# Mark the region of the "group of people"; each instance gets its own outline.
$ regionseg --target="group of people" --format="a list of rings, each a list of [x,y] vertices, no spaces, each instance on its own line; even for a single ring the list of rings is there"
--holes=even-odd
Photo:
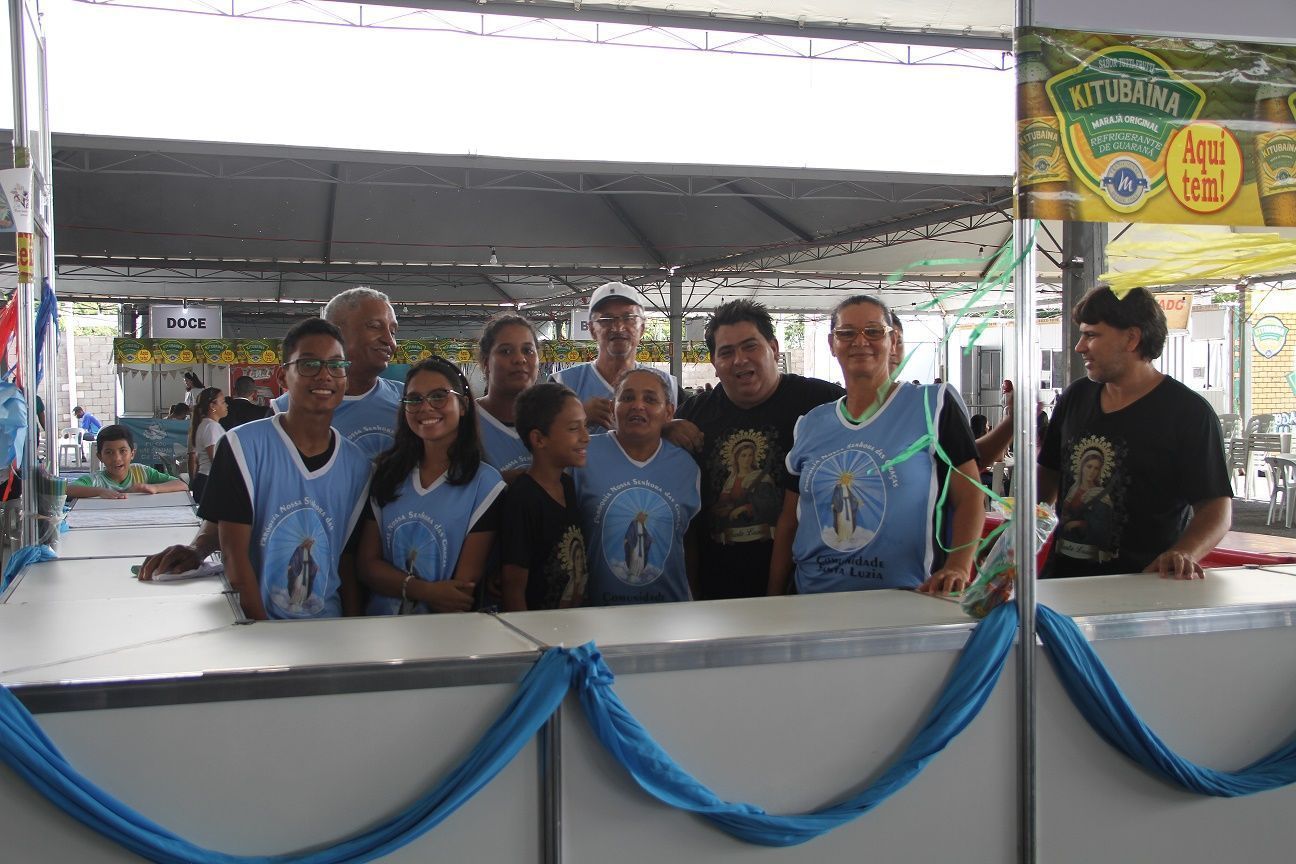
[[[225,407],[204,388],[195,406],[194,441],[210,460],[198,498],[203,527],[189,545],[168,548],[147,559],[140,576],[190,569],[217,550],[250,618],[462,611],[493,603],[507,611],[889,588],[949,594],[968,586],[985,517],[979,470],[1001,456],[1012,434],[1011,418],[975,439],[962,398],[945,384],[921,386],[896,379],[905,350],[901,321],[879,299],[861,295],[844,300],[832,313],[830,341],[847,387],[780,372],[773,322],[762,305],[741,299],[718,307],[704,331],[719,385],[681,404],[678,381],[634,360],[644,327],[644,301],[632,287],[612,282],[593,293],[588,312],[599,355],[540,383],[538,334],[527,319],[510,313],[487,322],[478,346],[487,392],[476,399],[460,367],[436,356],[412,365],[403,384],[380,377],[395,353],[396,315],[385,295],[366,288],[349,289],[285,336],[275,415],[214,433]],[[1217,419],[1203,400],[1151,368],[1165,335],[1164,315],[1147,291],[1120,298],[1100,288],[1075,308],[1089,377],[1064,393],[1040,455],[1040,498],[1052,501],[1062,489],[1062,527],[1045,575],[1156,570],[1183,578],[1201,574],[1198,562],[1227,529],[1230,490]],[[1184,472],[1187,457],[1218,471]]]

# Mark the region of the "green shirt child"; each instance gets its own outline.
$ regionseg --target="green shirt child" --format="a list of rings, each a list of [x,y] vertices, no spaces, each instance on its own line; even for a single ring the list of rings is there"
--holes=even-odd
[[[79,478],[67,486],[68,498],[125,498],[128,492],[152,494],[162,492],[183,491],[187,488],[184,481],[144,465],[133,463],[136,450],[132,433],[124,426],[113,424],[102,428],[95,441],[96,451],[104,469]]]

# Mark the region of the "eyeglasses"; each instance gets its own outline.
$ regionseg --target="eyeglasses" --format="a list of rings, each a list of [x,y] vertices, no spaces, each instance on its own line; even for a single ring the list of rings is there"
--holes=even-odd
[[[306,377],[317,377],[325,367],[331,376],[337,378],[345,377],[352,361],[341,360],[299,359],[284,363],[283,366],[289,366],[296,365],[298,373]]]
[[[638,321],[642,320],[644,317],[636,313],[627,313],[619,316],[605,315],[594,318],[593,321],[602,327],[607,328],[618,325],[633,326]]]
[[[893,332],[895,328],[887,325],[871,324],[860,328],[845,327],[837,328],[832,331],[833,337],[839,342],[847,344],[854,342],[861,333],[868,341],[875,342],[881,341],[888,333]]]
[[[448,389],[434,389],[423,395],[415,394],[408,394],[399,401],[408,412],[414,412],[425,403],[433,408],[441,408],[451,396],[462,397],[461,393]]]

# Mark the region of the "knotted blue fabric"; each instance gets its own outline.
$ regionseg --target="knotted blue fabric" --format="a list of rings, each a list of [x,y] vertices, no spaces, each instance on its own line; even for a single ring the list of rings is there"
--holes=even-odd
[[[57,300],[48,278],[44,278],[42,282],[42,292],[36,315],[35,322],[34,344],[35,348],[35,366],[36,370],[35,381],[39,385],[43,379],[44,371],[44,352],[48,334],[51,324],[57,333],[59,329],[59,318]]]
[[[994,689],[1017,631],[1016,606],[1005,603],[989,614],[971,634],[936,705],[904,752],[868,787],[850,798],[803,815],[771,815],[753,804],[726,802],[673,761],[631,714],[612,689],[614,677],[592,643],[571,652],[578,667],[573,685],[596,736],[644,790],[665,804],[702,815],[728,833],[744,841],[769,846],[791,846],[811,840],[868,812],[917,776],[928,762],[971,722]]]
[[[1223,797],[1237,797],[1275,789],[1296,782],[1296,739],[1261,759],[1237,771],[1220,771],[1196,765],[1175,753],[1139,718],[1078,627],[1070,618],[1041,605],[1037,612],[1038,629],[1045,649],[1072,702],[1096,732],[1110,744],[1155,776],[1195,793]]]
[[[33,563],[55,560],[58,556],[49,545],[37,545],[35,546],[24,546],[14,551],[6,563],[3,573],[0,577],[0,590],[5,589],[16,575],[27,566]]]
[[[173,864],[345,864],[369,861],[390,853],[434,828],[498,774],[556,710],[568,690],[571,673],[570,658],[558,649],[548,651],[523,679],[504,713],[489,727],[467,758],[439,784],[403,812],[375,828],[322,850],[273,856],[241,856],[211,851],[193,844],[132,810],[78,774],[47,738],[21,703],[5,688],[0,687],[0,758],[48,799],[87,826],[150,861]]]

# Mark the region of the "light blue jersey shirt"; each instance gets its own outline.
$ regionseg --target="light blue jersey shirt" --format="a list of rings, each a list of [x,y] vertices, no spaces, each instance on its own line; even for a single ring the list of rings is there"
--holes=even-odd
[[[370,505],[378,524],[383,559],[397,569],[417,579],[438,581],[452,578],[464,543],[471,529],[506,488],[498,471],[486,464],[481,464],[473,478],[464,485],[450,485],[444,473],[428,487],[422,487],[417,466],[402,484],[395,500],[381,507],[371,498]],[[368,615],[428,613],[427,605],[372,593],[365,610]]]
[[[610,399],[615,396],[615,383],[607,382],[592,363],[583,363],[553,372],[551,380],[566,386],[574,391],[582,403],[596,397]],[[590,423],[587,427],[591,435],[604,434],[610,430],[598,424]],[[679,389],[677,378],[669,375],[674,396],[678,397]]]
[[[370,460],[392,446],[404,385],[398,382],[379,377],[368,393],[356,396],[345,396],[342,403],[334,412],[332,426],[360,448]],[[290,403],[289,394],[285,392],[271,402],[276,413],[287,412]]]
[[[857,426],[841,415],[842,399],[814,408],[798,421],[786,463],[788,473],[799,479],[798,526],[793,545],[798,593],[813,593],[890,588],[916,588],[928,578],[934,558],[932,519],[938,492],[933,440],[903,461],[889,467],[882,466],[928,434],[924,400],[936,419],[942,388],[900,384],[882,409]]]
[[[586,466],[572,471],[585,532],[589,581],[586,594],[588,606],[684,601],[691,599],[685,566],[683,540],[687,527],[700,508],[700,470],[688,452],[664,440],[653,457],[641,463],[631,459],[623,450],[614,433],[590,440]]]
[[[525,470],[532,464],[532,455],[522,442],[514,427],[505,424],[479,406],[477,411],[479,432],[485,461],[502,473],[517,469]]]
[[[339,617],[342,612],[338,560],[365,504],[371,464],[360,449],[333,430],[335,447],[328,463],[313,472],[307,470],[298,450],[282,428],[279,416],[242,425],[227,433],[226,438],[246,486],[253,513],[249,553],[254,572],[258,574],[263,605],[271,618]]]

